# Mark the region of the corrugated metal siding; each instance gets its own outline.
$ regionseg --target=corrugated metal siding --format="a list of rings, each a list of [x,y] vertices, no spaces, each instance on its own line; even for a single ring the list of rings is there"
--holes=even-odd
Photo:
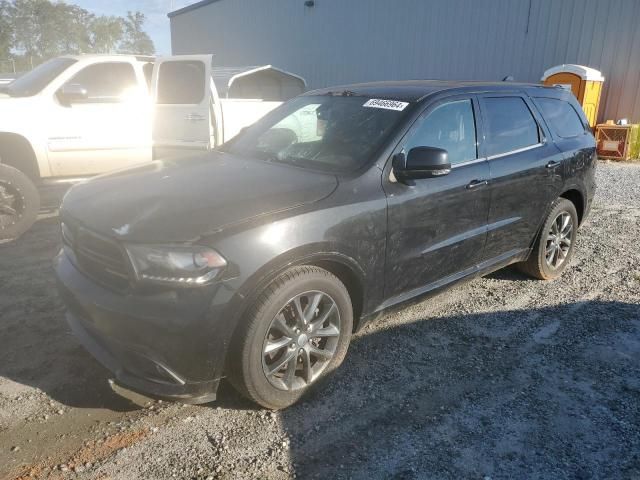
[[[640,123],[640,0],[315,0],[315,8],[304,7],[304,0],[221,0],[171,18],[173,53],[215,53],[217,65],[234,66],[257,64],[271,64],[306,77],[311,88],[364,81],[425,78],[440,79],[496,80],[512,74],[518,81],[537,82],[548,67],[564,63],[584,64],[601,70],[606,78],[599,119],[626,117]]]

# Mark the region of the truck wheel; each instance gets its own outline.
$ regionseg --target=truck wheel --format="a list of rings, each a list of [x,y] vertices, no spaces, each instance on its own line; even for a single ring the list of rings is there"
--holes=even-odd
[[[7,165],[0,164],[0,240],[13,239],[17,238],[31,227],[37,218],[40,206],[40,197],[37,188],[27,176],[19,170]]]
[[[353,324],[353,313],[351,301],[347,290],[340,280],[326,270],[313,266],[299,266],[287,270],[264,290],[247,316],[237,335],[229,368],[229,379],[236,389],[246,397],[264,407],[271,409],[284,408],[294,403],[311,387],[341,364],[347,352]]]
[[[578,223],[578,219],[574,203],[564,198],[558,198],[554,203],[537,238],[532,251],[527,261],[518,264],[521,271],[535,278],[543,280],[549,280],[559,277],[569,263],[574,252]]]

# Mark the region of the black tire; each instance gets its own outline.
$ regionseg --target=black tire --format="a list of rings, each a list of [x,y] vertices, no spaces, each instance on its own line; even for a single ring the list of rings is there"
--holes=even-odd
[[[350,340],[353,326],[353,312],[351,300],[344,284],[330,272],[315,266],[291,267],[266,287],[248,313],[234,338],[228,369],[231,383],[243,396],[268,409],[279,409],[287,407],[299,400],[302,395],[340,365],[345,357]],[[312,331],[312,323],[319,323],[322,309],[331,312],[331,322],[339,322],[339,333],[331,340],[334,349],[332,359],[323,360],[306,353],[306,364],[303,358],[303,347],[316,348],[314,342],[328,342],[328,339],[316,339],[311,332],[308,341],[300,339],[301,335],[280,350],[283,359],[287,354],[294,355],[292,380],[302,386],[285,390],[272,384],[280,378],[268,377],[265,350],[270,341],[277,315],[285,318],[285,322],[295,322],[295,318],[284,315],[294,298],[312,298],[319,293],[323,294],[321,304],[310,313],[315,321],[309,321],[308,328]],[[320,369],[317,377],[308,382],[306,374],[316,367]],[[308,316],[309,299],[303,309],[303,317]],[[330,325],[329,320],[318,327],[326,331],[324,325]],[[283,367],[286,373],[290,365],[288,361]],[[311,358],[315,358],[315,367],[311,366]],[[306,365],[310,365],[309,370],[304,371]]]
[[[0,164],[0,240],[13,239],[17,238],[29,229],[36,220],[40,207],[40,196],[36,187],[30,179],[21,171],[8,165]]]
[[[531,253],[526,261],[518,264],[521,271],[535,278],[543,280],[551,280],[560,276],[569,264],[574,253],[578,224],[578,219],[576,209],[572,202],[564,198],[558,198],[552,205],[549,213],[538,235]],[[549,239],[555,224],[560,217],[568,214],[571,222],[571,232],[566,234],[566,238],[571,241],[564,254],[565,249],[555,250],[557,254],[551,258],[560,260],[560,255],[564,255],[560,263],[554,266],[553,261],[549,262],[547,258],[547,253],[552,251],[554,242]]]

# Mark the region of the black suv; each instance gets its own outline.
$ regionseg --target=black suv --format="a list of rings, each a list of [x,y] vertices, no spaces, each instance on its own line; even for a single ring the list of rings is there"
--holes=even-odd
[[[164,161],[95,178],[71,189],[60,208],[64,247],[55,262],[60,291],[68,308],[68,321],[81,342],[115,374],[117,384],[133,390],[194,403],[214,400],[220,380],[226,376],[241,393],[267,408],[283,408],[295,402],[313,384],[342,363],[353,332],[387,308],[514,263],[536,278],[554,279],[567,267],[574,249],[577,228],[587,215],[594,194],[595,144],[585,116],[572,94],[564,89],[521,84],[411,81],[362,84],[315,91],[288,101],[218,150],[189,160]]]

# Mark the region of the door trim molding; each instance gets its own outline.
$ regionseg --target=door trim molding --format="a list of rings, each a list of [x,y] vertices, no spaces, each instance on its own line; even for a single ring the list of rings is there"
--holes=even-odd
[[[483,261],[476,265],[443,278],[431,283],[394,296],[384,301],[372,313],[376,313],[399,304],[435,291],[463,279],[471,277],[477,274],[483,275],[512,263],[514,259],[522,258],[530,249],[514,249],[491,259]]]
[[[536,144],[521,148],[506,152],[490,156],[487,157],[487,160],[491,160],[520,153],[542,147],[548,142],[544,142],[540,142]]]

